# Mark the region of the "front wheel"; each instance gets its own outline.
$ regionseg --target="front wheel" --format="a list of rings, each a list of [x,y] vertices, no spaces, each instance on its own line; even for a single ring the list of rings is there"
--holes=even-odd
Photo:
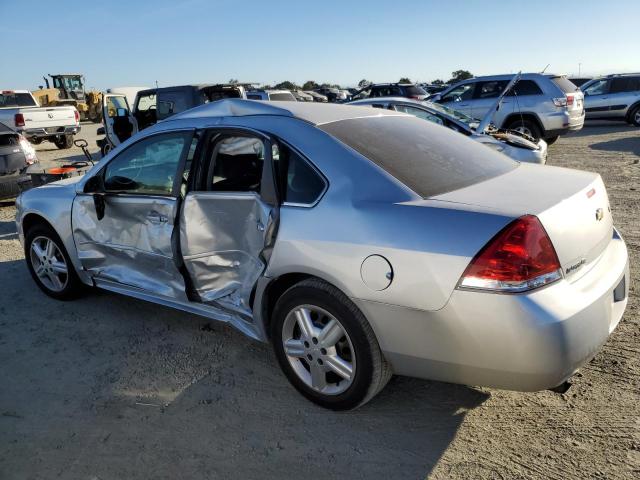
[[[357,307],[338,289],[320,280],[310,279],[296,284],[284,293],[278,300],[273,313],[271,335],[275,352],[282,370],[295,388],[307,398],[317,404],[333,410],[344,410],[358,407],[373,398],[386,384],[391,376],[391,370],[384,357],[371,327]]]
[[[58,149],[68,149],[72,147],[73,145],[73,135],[63,135],[55,138],[54,143]]]
[[[25,243],[25,257],[29,271],[37,285],[45,294],[60,300],[68,300],[74,298],[82,292],[82,284],[75,271],[68,254],[58,235],[50,227],[39,225],[32,228],[26,232]]]

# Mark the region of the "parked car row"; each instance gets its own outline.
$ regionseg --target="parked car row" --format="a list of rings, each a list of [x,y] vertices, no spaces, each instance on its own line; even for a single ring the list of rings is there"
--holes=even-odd
[[[38,162],[35,150],[25,137],[13,128],[5,124],[0,122],[0,199],[17,195],[19,193],[18,184],[23,177],[26,170],[29,166]]]

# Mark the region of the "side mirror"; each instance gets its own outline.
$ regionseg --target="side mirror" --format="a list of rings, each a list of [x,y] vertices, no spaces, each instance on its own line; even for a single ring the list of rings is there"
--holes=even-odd
[[[103,176],[101,171],[94,175],[88,179],[84,186],[84,193],[91,194],[101,194],[105,192]]]
[[[96,132],[97,135],[104,135],[106,134],[105,129],[104,127],[99,127]]]

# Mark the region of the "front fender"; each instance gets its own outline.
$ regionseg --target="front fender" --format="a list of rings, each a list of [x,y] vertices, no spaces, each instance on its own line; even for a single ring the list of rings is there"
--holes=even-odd
[[[62,181],[29,190],[20,195],[16,201],[16,222],[20,241],[24,245],[25,232],[23,227],[24,221],[29,215],[36,215],[51,226],[60,238],[81,281],[86,284],[92,285],[91,278],[83,269],[79,261],[72,231],[72,219],[71,215],[73,203],[76,195],[75,190],[75,182],[68,182]]]

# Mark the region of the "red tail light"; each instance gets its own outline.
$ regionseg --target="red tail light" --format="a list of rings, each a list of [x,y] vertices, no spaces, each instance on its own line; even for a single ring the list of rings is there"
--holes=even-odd
[[[569,106],[573,105],[574,101],[574,95],[572,94],[568,94],[566,95],[567,101],[567,106]]]
[[[79,112],[76,110],[74,110],[75,122],[78,123],[79,123]]]
[[[17,113],[14,118],[16,127],[24,127],[25,125],[24,115],[21,113]]]
[[[465,271],[459,283],[459,287],[517,293],[534,289],[558,280],[562,277],[562,270],[555,250],[547,233],[537,217],[532,215],[527,215],[517,219],[508,225],[493,238],[474,258]]]

